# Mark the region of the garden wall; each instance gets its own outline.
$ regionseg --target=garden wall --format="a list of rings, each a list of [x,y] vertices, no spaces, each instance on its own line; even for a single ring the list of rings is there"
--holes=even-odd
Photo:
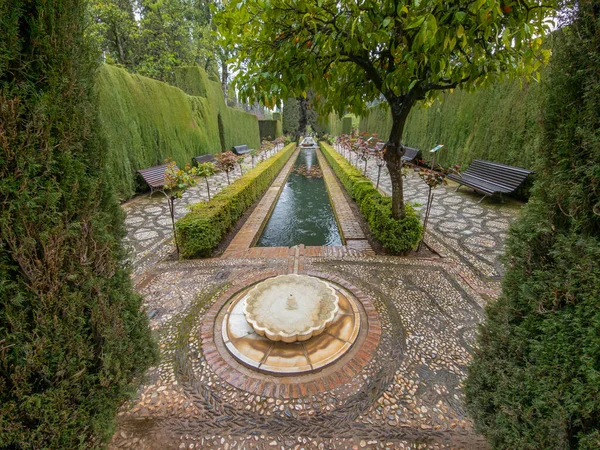
[[[474,159],[479,158],[531,169],[541,137],[541,131],[539,123],[540,95],[539,85],[535,83],[521,85],[520,80],[502,83],[471,93],[460,90],[445,94],[429,108],[415,107],[410,113],[404,133],[404,141],[407,145],[424,150],[424,158],[428,158],[428,150],[439,144],[444,144],[445,148],[440,153],[440,162],[444,165],[458,164],[465,167]],[[388,110],[380,106],[376,106],[360,121],[360,131],[376,133],[383,139],[387,139],[391,128],[391,118]]]
[[[258,121],[260,137],[261,141],[264,139],[268,140],[272,140],[279,137],[283,134],[282,131],[282,125],[281,120],[260,120]]]
[[[201,154],[219,152],[237,144],[247,143],[251,147],[257,148],[260,144],[257,118],[253,115],[226,107],[219,83],[209,80],[205,72],[198,67],[176,69],[172,83],[178,87],[134,74],[110,65],[103,65],[98,72],[96,83],[99,106],[99,134],[106,152],[105,169],[110,182],[121,199],[130,198],[136,192],[136,170],[159,164],[170,157],[181,166],[191,162],[192,157]]]

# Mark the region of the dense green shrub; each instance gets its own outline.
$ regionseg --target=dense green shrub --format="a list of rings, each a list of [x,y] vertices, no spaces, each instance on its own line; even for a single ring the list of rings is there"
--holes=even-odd
[[[128,271],[124,267],[125,252],[120,243],[124,235],[123,214],[103,170],[106,151],[97,138],[95,116],[97,108],[92,87],[97,58],[84,38],[86,4],[83,0],[27,1],[0,2],[0,193],[0,390],[0,449],[79,449],[102,448],[114,430],[114,417],[118,408],[131,392],[131,384],[156,358],[145,313],[141,311],[141,298],[133,292]]]
[[[544,85],[543,138],[535,167],[538,177],[531,200],[510,231],[506,260],[508,267],[500,299],[487,308],[487,324],[481,327],[478,344],[466,383],[467,405],[478,430],[486,436],[494,449],[600,449],[600,95],[600,14],[595,1],[579,2],[576,22],[556,32],[553,54]]]
[[[350,135],[352,132],[353,128],[353,124],[352,117],[348,116],[344,116],[342,120],[342,133],[345,134]]]
[[[204,202],[193,205],[190,212],[185,216],[176,222],[176,233],[180,248],[180,255],[185,258],[203,257],[210,256],[211,252],[217,247],[223,237],[251,205],[260,198],[295,151],[295,144],[290,144],[274,156],[259,164],[233,183],[214,196],[210,202]]]
[[[257,118],[251,114],[229,108],[225,104],[220,84],[209,80],[205,72],[199,67],[184,67],[173,70],[171,82],[175,87],[165,83],[128,72],[115,66],[105,65],[100,68],[96,81],[99,103],[100,136],[106,149],[106,170],[109,176],[109,180],[122,200],[132,196],[136,189],[136,170],[163,163],[166,158],[171,158],[182,167],[194,156],[222,151],[246,142],[251,148],[258,148],[260,142]],[[221,118],[222,128],[218,126]]]
[[[206,116],[211,128],[215,127],[220,116],[223,129],[221,137],[221,151],[229,150],[235,145],[245,144],[252,148],[260,148],[260,142],[258,120],[256,116],[247,112],[229,107],[225,104],[222,88],[220,83],[209,79],[204,70],[197,66],[175,68],[172,72],[170,83],[191,96],[200,96],[205,98],[210,108],[210,116]]]
[[[350,164],[329,145],[323,142],[319,142],[322,152],[336,174],[350,195],[357,203],[368,224],[371,233],[380,241],[384,248],[395,254],[405,254],[416,247],[423,235],[423,230],[420,219],[415,211],[410,205],[406,205],[406,217],[400,221],[392,218],[390,197],[385,197],[375,188],[370,180],[363,175],[361,171]]]
[[[273,140],[282,135],[282,125],[280,120],[258,120],[260,136],[261,141],[266,139],[267,140]]]
[[[484,159],[525,168],[532,169],[541,138],[540,119],[540,90],[539,83],[522,83],[522,79],[504,82],[470,93],[460,90],[445,94],[430,107],[414,107],[409,116],[405,129],[403,139],[406,145],[424,150],[423,157],[429,159],[428,150],[439,144],[444,144],[445,148],[436,156],[436,160],[444,166],[459,165],[465,169],[475,159]],[[391,116],[385,106],[381,104],[370,109],[369,114],[360,121],[360,131],[375,133],[384,140],[388,138],[391,128]]]

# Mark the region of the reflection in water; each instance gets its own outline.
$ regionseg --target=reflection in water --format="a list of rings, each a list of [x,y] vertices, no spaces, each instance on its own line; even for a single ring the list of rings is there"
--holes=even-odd
[[[309,178],[303,175],[292,172],[289,176],[270,218],[263,232],[256,245],[262,247],[285,246],[289,247],[300,244],[311,245],[325,245],[329,246],[342,245],[341,238],[323,178]],[[308,168],[319,165],[314,149],[302,149],[299,154],[294,166],[299,167],[304,165]]]

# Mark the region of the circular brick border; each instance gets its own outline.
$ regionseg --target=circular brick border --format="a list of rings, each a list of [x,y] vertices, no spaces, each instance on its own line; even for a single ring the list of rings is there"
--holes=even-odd
[[[307,397],[330,391],[351,382],[373,358],[381,337],[382,329],[378,315],[371,299],[359,289],[341,278],[320,272],[309,272],[305,274],[321,278],[353,296],[361,313],[361,330],[353,347],[337,361],[319,371],[308,374],[285,376],[264,374],[248,368],[236,360],[227,350],[221,336],[221,323],[216,321],[220,311],[229,301],[254,284],[277,275],[277,272],[267,272],[259,275],[242,286],[238,284],[233,286],[219,297],[207,312],[200,327],[201,349],[210,368],[223,380],[235,387],[250,393],[266,397],[293,399]]]

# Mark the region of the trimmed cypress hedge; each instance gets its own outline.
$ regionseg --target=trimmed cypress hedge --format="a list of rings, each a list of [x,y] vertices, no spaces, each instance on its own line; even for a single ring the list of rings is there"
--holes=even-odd
[[[465,385],[467,408],[479,432],[484,434],[493,449],[600,449],[600,19],[599,2],[590,0],[577,3],[575,23],[555,31],[553,53],[543,86],[543,138],[534,167],[538,175],[530,201],[510,229],[506,257],[507,269],[501,297],[487,307],[487,322],[481,327],[474,356]]]
[[[204,70],[200,66],[174,67],[170,83],[192,97],[199,96],[205,98],[208,103],[210,115],[205,117],[208,127],[218,131],[218,121],[221,120],[223,132],[220,137],[221,151],[229,150],[235,145],[247,144],[249,148],[260,148],[260,141],[258,120],[255,115],[227,106],[224,100],[221,84],[209,79]]]
[[[251,205],[260,198],[295,151],[296,144],[292,143],[267,160],[259,164],[220,192],[209,202],[201,202],[190,207],[191,211],[176,222],[176,234],[180,249],[180,253],[183,258],[208,257],[218,245],[224,236]]]
[[[423,230],[419,216],[410,205],[406,204],[406,217],[401,220],[392,219],[391,202],[391,197],[385,197],[373,186],[372,182],[333,149],[330,145],[320,141],[320,147],[325,157],[343,185],[358,205],[369,226],[371,233],[380,241],[384,248],[394,254],[405,254],[414,249],[422,238]]]
[[[174,69],[171,81],[172,85],[128,72],[115,66],[103,65],[97,73],[96,86],[99,102],[99,133],[106,151],[106,169],[110,182],[122,200],[131,197],[136,191],[136,170],[160,164],[169,157],[182,167],[191,162],[191,158],[200,154],[221,152],[237,145],[246,143],[250,148],[258,148],[260,144],[258,121],[254,115],[227,107],[224,101],[220,84],[209,80],[205,72],[199,67],[186,67]]]
[[[521,83],[521,79],[496,84],[487,88],[471,93],[462,90],[446,93],[430,107],[416,106],[409,115],[403,137],[404,142],[409,146],[428,150],[439,144],[444,144],[445,148],[437,154],[436,160],[446,167],[457,164],[466,169],[473,159],[483,159],[530,169],[532,170],[541,138],[540,118],[541,96],[539,83]],[[380,138],[387,139],[392,126],[391,115],[383,103],[370,109],[366,117],[361,118],[359,129],[370,133],[377,133]],[[429,159],[429,153],[425,150],[424,157]]]
[[[261,141],[264,140],[274,140],[282,135],[282,125],[280,120],[263,120],[258,120]]]
[[[123,214],[104,171],[105,148],[98,141],[96,125],[97,106],[93,92],[93,76],[99,57],[84,37],[87,1],[79,0],[15,0],[0,3],[0,178],[0,376],[0,449],[102,449],[114,431],[114,418],[118,408],[133,392],[132,384],[157,358],[140,296],[134,293],[125,261],[126,254],[120,242],[124,235]]]

